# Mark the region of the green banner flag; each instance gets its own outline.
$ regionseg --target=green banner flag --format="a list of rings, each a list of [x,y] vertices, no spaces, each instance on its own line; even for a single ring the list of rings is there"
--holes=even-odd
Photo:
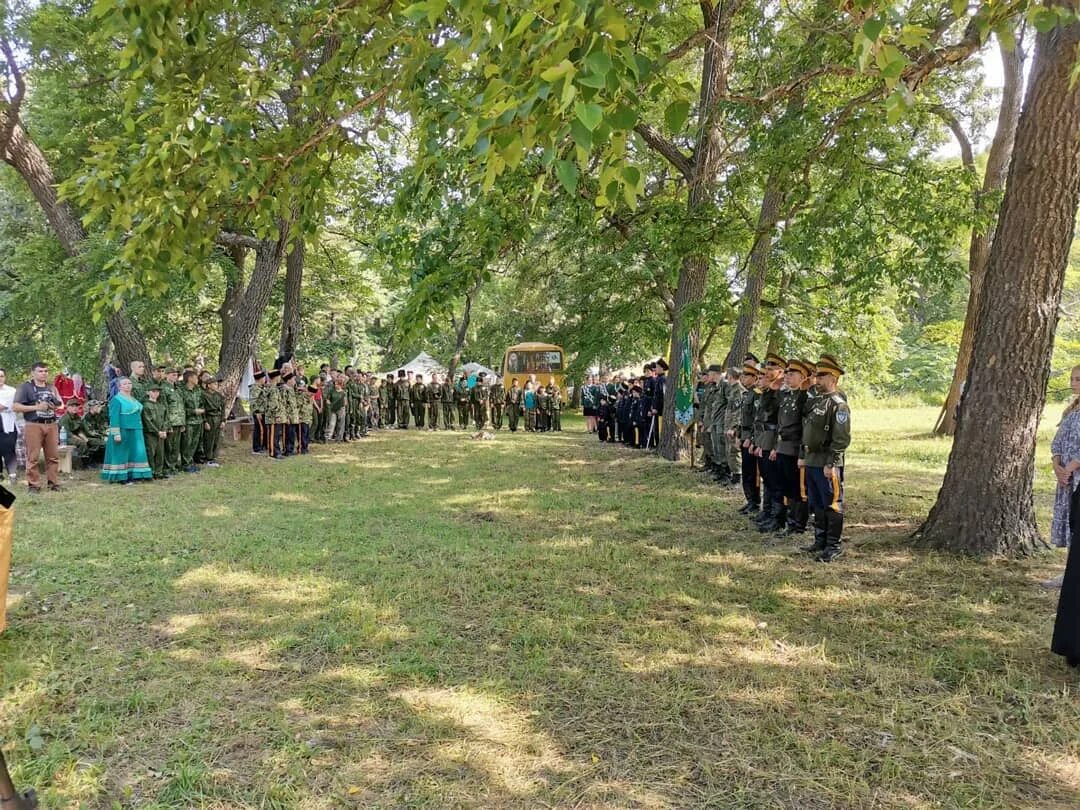
[[[682,338],[681,362],[678,369],[675,397],[675,422],[684,428],[689,425],[693,417],[694,381],[692,371],[692,347],[689,329]]]

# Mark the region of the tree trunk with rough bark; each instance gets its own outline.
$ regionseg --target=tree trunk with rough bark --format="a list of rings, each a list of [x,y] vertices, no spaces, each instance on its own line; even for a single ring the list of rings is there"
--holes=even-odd
[[[483,277],[480,277],[466,294],[465,302],[461,319],[456,325],[455,349],[448,365],[448,373],[452,376],[460,363],[471,319],[471,310],[477,295],[483,285]]]
[[[45,157],[18,120],[10,128],[10,137],[3,153],[3,159],[16,170],[27,184],[66,253],[70,258],[77,259],[82,252],[86,234],[79,218],[71,207],[57,198],[55,174]],[[134,359],[150,364],[150,354],[143,335],[128,315],[125,307],[109,312],[104,319],[119,364],[126,372]]]
[[[985,200],[1004,186],[1011,158],[1023,93],[1023,56],[1018,46],[1010,52],[1003,46],[999,46],[1004,72],[1004,82],[995,135],[990,148],[982,189],[976,207],[986,208]],[[951,385],[934,429],[937,435],[954,435],[956,428],[956,410],[971,361],[974,332],[994,229],[992,225],[987,231],[973,229],[969,246],[969,297],[957,360]],[[964,132],[954,130],[963,144]],[[974,170],[974,156],[967,155],[971,158],[971,165]]]
[[[1036,430],[1045,401],[1054,335],[1080,195],[1080,86],[1070,88],[1070,76],[1080,39],[1080,22],[1038,34],[1028,94],[1016,133],[1015,147],[995,238],[992,244],[975,327],[971,364],[958,427],[943,485],[919,536],[926,545],[957,552],[1016,556],[1028,554],[1043,544],[1036,527],[1033,493]]]
[[[712,203],[712,194],[723,153],[722,134],[710,114],[716,97],[726,90],[728,67],[727,37],[737,3],[715,7],[711,3],[701,2],[705,27],[711,30],[703,55],[699,106],[700,114],[700,131],[689,176],[688,211],[693,214]],[[686,332],[690,334],[691,362],[696,357],[699,340],[696,324],[687,322],[687,309],[700,302],[704,297],[709,265],[708,256],[693,253],[683,258],[674,298],[669,363],[671,375],[666,386],[658,451],[663,458],[674,461],[679,459],[684,441],[674,417],[678,374],[683,362],[683,339]]]
[[[282,317],[282,327],[278,350],[280,357],[292,357],[295,353],[301,326],[301,312],[302,286],[305,256],[305,242],[298,238],[286,260],[285,290]]]
[[[233,338],[233,317],[243,295],[247,249],[238,245],[229,246],[226,250],[234,266],[234,271],[226,273],[225,282],[225,294],[221,305],[218,310],[221,324],[221,343],[218,355],[218,368],[221,369],[224,364],[225,347],[231,345]]]
[[[779,218],[783,194],[778,176],[772,175],[767,181],[760,206],[755,238],[747,264],[747,279],[730,348],[725,361],[726,367],[741,366],[743,358],[749,350],[760,307],[762,293],[764,289],[775,228]]]
[[[286,253],[291,223],[281,222],[278,240],[261,242],[255,252],[255,262],[250,278],[232,316],[232,330],[229,343],[222,346],[220,374],[223,379],[221,389],[226,405],[226,413],[230,410],[249,360],[253,357],[263,316],[268,304],[273,286]]]

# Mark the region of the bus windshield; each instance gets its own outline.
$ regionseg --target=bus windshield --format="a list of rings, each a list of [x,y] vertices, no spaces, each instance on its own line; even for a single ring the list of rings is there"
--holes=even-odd
[[[506,373],[511,374],[563,372],[563,360],[562,353],[556,350],[530,351],[513,350],[508,353],[506,363]]]

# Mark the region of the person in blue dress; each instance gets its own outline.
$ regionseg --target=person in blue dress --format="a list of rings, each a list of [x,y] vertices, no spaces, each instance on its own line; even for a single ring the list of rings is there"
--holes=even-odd
[[[138,480],[151,480],[154,474],[147,460],[141,415],[143,407],[132,395],[132,381],[122,377],[118,382],[118,392],[109,402],[109,425],[104,464],[101,473],[102,479],[110,483],[131,484]]]
[[[1071,532],[1071,503],[1080,483],[1080,365],[1072,369],[1070,382],[1074,397],[1066,408],[1051,445],[1052,460],[1057,484],[1050,534],[1053,545],[1064,548],[1069,547]],[[1060,587],[1063,577],[1057,577],[1042,583],[1046,587]]]

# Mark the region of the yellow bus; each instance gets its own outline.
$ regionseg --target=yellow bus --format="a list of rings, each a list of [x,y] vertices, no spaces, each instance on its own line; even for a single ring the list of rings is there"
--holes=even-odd
[[[563,349],[557,345],[535,342],[526,342],[509,347],[504,354],[502,373],[504,388],[509,389],[516,378],[523,389],[525,384],[533,374],[538,383],[547,384],[553,376],[557,386],[562,390],[565,398],[565,359]]]

